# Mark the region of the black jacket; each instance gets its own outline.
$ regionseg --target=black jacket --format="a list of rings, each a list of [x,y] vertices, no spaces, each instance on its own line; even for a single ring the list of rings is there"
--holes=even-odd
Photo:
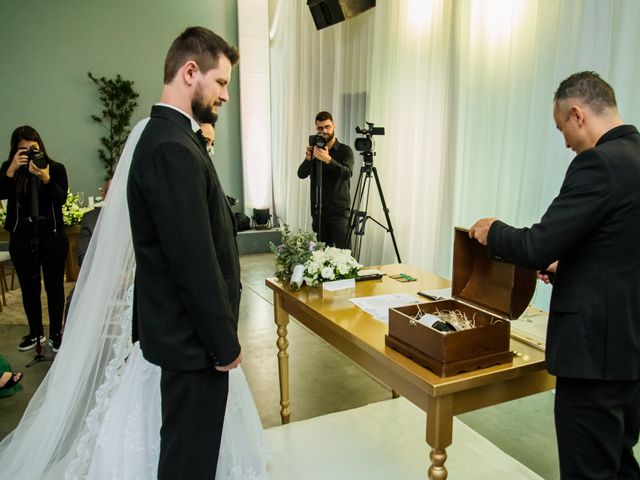
[[[23,167],[17,170],[13,178],[7,177],[6,173],[12,161],[7,159],[0,168],[0,199],[7,199],[7,215],[4,227],[9,232],[15,231],[19,218],[31,216],[31,174]],[[51,179],[46,185],[41,182],[37,182],[39,195],[39,217],[47,217],[45,224],[51,229],[52,233],[63,232],[63,225],[62,207],[66,201],[68,186],[68,182],[66,170],[63,164],[50,160],[49,174]],[[28,181],[24,200],[19,206],[16,195],[16,182],[19,176],[26,176]]]
[[[531,227],[516,229],[496,220],[489,231],[488,246],[491,253],[508,261],[541,270],[555,260],[559,261],[551,298],[546,350],[548,372],[557,376],[588,379],[640,380],[640,135],[634,126],[624,125],[612,129],[600,138],[596,146],[577,155],[568,168],[561,190],[539,222]]]
[[[133,322],[133,339],[139,339],[144,356],[147,360],[164,368],[177,371],[202,369],[212,365],[230,364],[240,353],[237,331],[240,294],[240,270],[234,218],[212,163],[191,128],[189,118],[168,107],[154,106],[148,123],[134,151],[128,182],[127,192],[136,265]]]

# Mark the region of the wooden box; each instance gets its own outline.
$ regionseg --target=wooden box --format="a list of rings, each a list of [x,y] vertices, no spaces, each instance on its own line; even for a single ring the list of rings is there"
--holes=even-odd
[[[386,345],[398,351],[441,376],[445,377],[497,364],[512,362],[512,355],[509,348],[510,338],[510,320],[519,317],[527,307],[535,290],[536,276],[535,271],[495,260],[489,257],[486,247],[468,237],[468,230],[456,227],[454,241],[452,299],[443,300],[391,309],[389,315],[389,334],[384,337]],[[420,310],[425,313],[433,313],[437,310],[460,310],[470,319],[475,317],[475,328],[444,333],[411,320]]]

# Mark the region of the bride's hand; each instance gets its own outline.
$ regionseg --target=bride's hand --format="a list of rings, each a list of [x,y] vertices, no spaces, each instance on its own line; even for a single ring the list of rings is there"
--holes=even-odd
[[[223,366],[215,366],[215,369],[222,372],[226,372],[231,370],[239,366],[242,361],[242,353],[240,353],[238,357],[231,363],[227,365]]]

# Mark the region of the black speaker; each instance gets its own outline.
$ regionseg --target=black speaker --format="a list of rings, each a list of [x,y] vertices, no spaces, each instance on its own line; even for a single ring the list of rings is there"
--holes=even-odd
[[[341,22],[348,18],[351,18],[371,8],[375,7],[377,0],[307,0],[307,4],[311,12],[317,31],[327,27]]]

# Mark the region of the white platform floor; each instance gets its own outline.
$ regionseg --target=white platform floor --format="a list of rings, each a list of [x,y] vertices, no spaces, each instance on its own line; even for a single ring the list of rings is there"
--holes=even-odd
[[[271,428],[266,431],[272,453],[269,469],[273,480],[325,480],[329,479],[370,480],[385,480],[426,479],[429,462],[428,456],[429,450],[425,440],[425,413],[403,398],[379,402],[354,409]],[[508,455],[460,421],[454,418],[453,443],[447,450],[448,457],[446,464],[449,474],[448,478],[453,480],[538,479],[542,478]]]

